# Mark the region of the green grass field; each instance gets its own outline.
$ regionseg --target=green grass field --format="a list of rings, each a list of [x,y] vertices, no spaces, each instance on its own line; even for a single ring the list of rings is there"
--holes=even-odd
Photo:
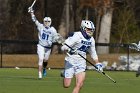
[[[54,69],[48,70],[48,76],[42,79],[43,80],[38,80],[38,73],[37,69],[33,68],[22,68],[18,70],[13,68],[1,68],[0,71],[0,93],[71,93],[74,86],[74,78],[71,87],[67,89],[63,88],[62,83],[62,79],[60,76],[60,71],[62,70],[56,70]],[[106,73],[117,81],[117,83],[116,84],[111,81],[103,75],[95,71],[87,71],[86,78],[84,85],[80,93],[139,93],[140,91],[140,77],[135,77],[135,72],[128,72],[110,71],[105,71],[105,73]]]

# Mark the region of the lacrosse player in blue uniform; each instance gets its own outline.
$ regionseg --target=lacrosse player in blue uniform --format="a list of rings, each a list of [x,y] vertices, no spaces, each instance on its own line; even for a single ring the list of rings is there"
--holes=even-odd
[[[37,45],[38,62],[38,73],[39,77],[37,78],[41,79],[43,77],[41,76],[46,76],[47,72],[46,74],[46,67],[48,63],[48,61],[51,51],[52,43],[56,41],[52,38],[56,37],[54,36],[57,35],[57,32],[55,28],[51,26],[51,22],[52,22],[50,17],[45,17],[43,20],[43,24],[40,23],[36,18],[34,14],[34,11],[31,6],[30,8],[29,6],[28,11],[31,15],[32,20],[35,24],[37,26],[38,32],[38,37],[39,41]]]
[[[74,75],[76,79],[76,83],[72,93],[79,93],[81,88],[82,88],[85,79],[86,61],[86,60],[79,56],[78,53],[84,57],[86,58],[86,53],[89,52],[98,69],[96,69],[100,72],[103,72],[102,65],[98,60],[98,57],[96,53],[95,46],[95,41],[93,37],[93,33],[95,30],[94,23],[88,20],[82,20],[81,25],[81,31],[77,32],[74,32],[74,34],[66,39],[63,46],[61,48],[62,51],[66,52],[65,62],[64,77],[63,84],[64,88],[68,88],[70,85],[73,77]],[[70,46],[72,49],[69,48],[66,44]]]

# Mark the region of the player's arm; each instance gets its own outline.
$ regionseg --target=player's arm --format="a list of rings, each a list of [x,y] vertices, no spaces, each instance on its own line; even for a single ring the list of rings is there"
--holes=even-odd
[[[38,25],[36,26],[40,25],[40,24],[36,17],[34,13],[34,11],[32,7],[30,7],[29,6],[28,11],[31,15],[32,21],[36,23],[34,24]]]
[[[72,50],[68,46],[72,47],[74,45],[77,43],[79,39],[78,38],[79,36],[77,34],[74,34],[71,36],[68,37],[67,39],[65,40],[64,45],[61,48],[61,50],[66,52],[72,52],[73,51],[74,53],[75,49]],[[67,44],[66,46],[65,44]],[[67,46],[68,45],[68,46]]]
[[[91,56],[91,57],[95,63],[95,64],[98,63],[99,63],[98,57],[95,49],[95,45],[93,45],[89,48],[89,52]]]
[[[98,58],[95,47],[95,42],[94,38],[90,38],[92,39],[91,45],[88,51],[90,53],[91,57],[95,63],[98,63],[98,61],[99,63]]]
[[[53,30],[53,34],[52,41],[54,43],[59,41],[57,40],[61,37],[63,37],[58,33],[57,33],[56,29],[53,27],[50,28]]]
[[[103,66],[101,62],[100,64],[96,51],[95,46],[95,42],[94,39],[90,48],[89,47],[89,52],[91,55],[91,57],[95,63],[95,66],[99,69],[95,69],[98,70],[96,71],[103,72]]]

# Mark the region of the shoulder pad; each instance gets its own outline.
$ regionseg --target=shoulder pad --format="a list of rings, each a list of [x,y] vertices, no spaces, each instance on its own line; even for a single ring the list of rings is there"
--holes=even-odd
[[[74,34],[74,32],[70,32],[68,35],[68,37],[72,37]]]

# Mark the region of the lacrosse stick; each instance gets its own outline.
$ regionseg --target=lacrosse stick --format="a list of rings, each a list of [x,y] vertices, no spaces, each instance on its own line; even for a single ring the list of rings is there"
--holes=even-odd
[[[63,42],[66,41],[64,39],[59,33],[55,38],[58,43],[64,45],[65,45],[71,49],[72,50],[74,49],[67,44]],[[96,66],[87,59],[84,57],[79,53],[76,53],[85,60],[87,61],[85,62],[87,62],[94,67],[96,68],[94,69],[98,69]],[[109,75],[104,72],[100,72],[108,78],[115,83],[117,82],[109,76]]]
[[[29,7],[32,8],[33,8],[33,7],[36,2],[36,0],[34,0],[31,6]]]
[[[63,37],[58,33],[54,36],[53,40],[54,38],[54,42],[58,42],[56,43],[61,44],[63,45],[64,41],[65,41]]]
[[[28,9],[29,14],[30,13],[33,13],[34,12],[33,7],[36,2],[36,0],[34,0],[32,4]]]
[[[87,59],[80,54],[78,53],[79,56],[86,60],[86,62],[87,62],[94,67],[96,68],[94,69],[98,69],[96,66]],[[107,77],[112,81],[115,83],[117,82],[104,72],[100,72]],[[70,46],[65,43],[63,44],[65,45],[71,49],[72,50],[73,50]]]
[[[131,43],[129,46],[130,49],[134,49],[138,51],[140,51],[140,40],[138,44],[134,43]]]

